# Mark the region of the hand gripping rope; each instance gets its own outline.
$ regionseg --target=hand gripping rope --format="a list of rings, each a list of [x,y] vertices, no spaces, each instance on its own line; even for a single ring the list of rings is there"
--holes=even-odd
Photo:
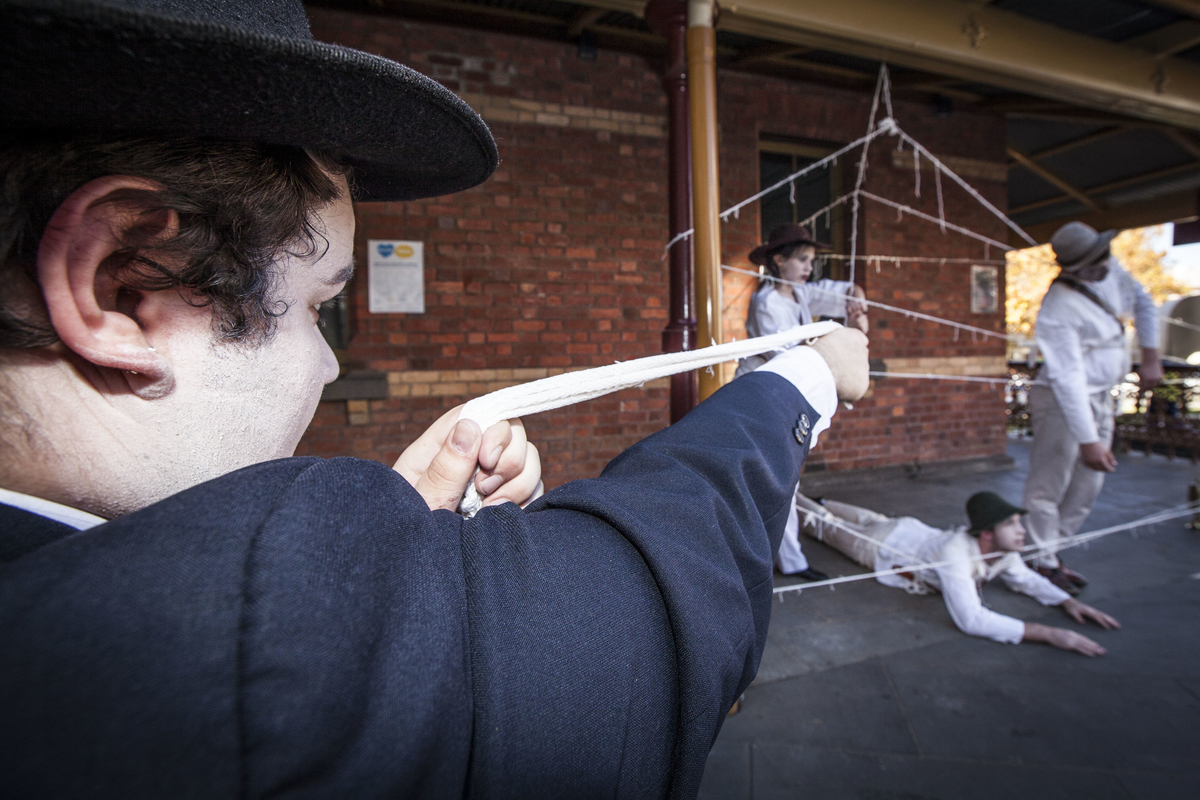
[[[473,420],[484,430],[500,421],[563,407],[643,384],[656,379],[766,352],[785,349],[798,343],[812,341],[841,327],[837,322],[824,321],[800,326],[775,334],[688,351],[661,354],[595,368],[565,373],[515,386],[507,387],[469,401],[462,409],[459,419]],[[459,513],[469,519],[483,506],[473,481],[469,486],[459,507]]]

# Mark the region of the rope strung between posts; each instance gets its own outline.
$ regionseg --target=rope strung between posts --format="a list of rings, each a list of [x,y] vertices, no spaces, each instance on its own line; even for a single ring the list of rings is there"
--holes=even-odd
[[[870,371],[868,376],[882,378],[919,379],[928,380],[941,380],[967,382],[973,382],[1008,385],[1010,378],[997,378],[977,376],[953,375],[948,375],[929,373],[914,373],[875,371]]]
[[[1006,265],[1007,261],[1000,259],[989,259],[925,256],[893,256],[865,255],[856,257],[861,261],[868,263],[875,262],[885,262],[897,265],[908,262],[920,263],[987,265]],[[817,255],[817,259],[834,260],[849,260],[849,256],[845,254],[824,253]]]
[[[1146,516],[1137,520],[1075,536],[1063,542],[1028,545],[1021,550],[1026,560],[1045,550],[1055,549],[1059,551],[1082,545],[1115,533],[1153,525],[1195,514],[1197,510],[1195,503],[1189,503],[1184,506]],[[772,592],[780,597],[787,592],[801,592],[805,590],[877,578],[882,576],[916,572],[952,565],[961,560],[944,560],[833,578],[827,580],[777,587]],[[834,526],[865,539],[870,538],[843,525]],[[973,562],[986,560],[989,556],[981,555],[968,560]]]
[[[947,319],[862,298],[852,298],[853,302],[859,303],[915,318],[968,331],[975,335],[982,335],[1007,340],[1016,338],[1006,334],[973,326]],[[722,265],[721,269],[731,272],[750,276],[775,283],[780,283],[793,286],[808,286],[809,290],[825,294],[844,297],[843,293],[832,290],[822,289],[812,283],[805,283],[790,281],[754,271]]]
[[[1190,330],[1200,332],[1200,326],[1193,324],[1177,318],[1171,317],[1160,316],[1160,319],[1165,322]]]
[[[776,334],[722,344],[696,350],[661,354],[584,370],[569,372],[501,389],[471,400],[462,408],[459,419],[474,420],[483,431],[500,421],[542,412],[585,401],[624,389],[636,387],[653,380],[767,352],[784,349],[800,342],[812,341],[841,327],[839,323],[826,321],[796,327]],[[483,505],[472,481],[460,506],[460,513],[470,519]]]

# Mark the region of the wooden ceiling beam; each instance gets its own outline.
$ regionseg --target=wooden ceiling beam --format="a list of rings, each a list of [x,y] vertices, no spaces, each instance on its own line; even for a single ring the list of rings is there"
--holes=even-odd
[[[581,7],[574,15],[565,32],[566,37],[570,39],[574,39],[580,36],[584,30],[596,23],[600,18],[610,12],[606,9],[598,8]]]
[[[1200,0],[1142,0],[1149,5],[1156,6],[1188,15],[1192,17],[1200,19]]]
[[[764,45],[744,49],[729,63],[730,68],[739,69],[766,61],[774,61],[778,59],[785,59],[811,52],[811,48],[803,47],[789,44],[769,43]]]
[[[1036,160],[1046,158],[1103,140],[1132,129],[1132,126],[1116,125],[1078,137],[1029,153],[1029,157]]]
[[[1034,159],[1012,146],[1007,146],[1007,153],[1016,162],[1045,181],[1057,187],[1067,195],[1081,202],[1094,211],[1099,210],[1100,206],[1093,198],[1069,182],[1037,163]]]
[[[1158,56],[1169,56],[1186,50],[1200,43],[1200,20],[1192,19],[1184,19],[1164,26],[1135,37],[1124,40],[1122,44],[1141,49]]]
[[[1025,231],[1039,242],[1046,242],[1063,223],[1075,220],[1084,222],[1099,230],[1135,228],[1195,218],[1200,210],[1197,203],[1198,194],[1194,189],[1164,195],[1135,203],[1084,214],[1065,215],[1055,219],[1022,226]],[[1026,243],[1010,233],[1009,243],[1017,247],[1025,247]]]
[[[1147,182],[1169,177],[1200,168],[1200,162],[1191,162],[1184,164],[1178,165],[1088,188],[1087,193],[1093,196],[1140,183]],[[1061,195],[1029,203],[1009,209],[1009,216],[1015,215],[1060,203],[1072,198]]]
[[[719,24],[721,29],[877,60],[1084,107],[1200,130],[1200,65],[1176,58],[1160,58],[1127,45],[1068,31],[994,7],[948,0],[740,0],[724,9]]]

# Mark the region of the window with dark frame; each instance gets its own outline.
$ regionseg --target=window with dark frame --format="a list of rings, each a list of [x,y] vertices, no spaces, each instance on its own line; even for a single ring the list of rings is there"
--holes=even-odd
[[[793,222],[802,222],[834,201],[840,195],[841,171],[840,165],[827,165],[794,180],[794,193],[791,183],[786,183],[760,199],[761,238],[766,241],[770,231],[778,225]],[[834,152],[832,148],[796,142],[763,138],[759,147],[760,191]],[[843,253],[843,208],[839,207],[818,216],[808,227],[817,240],[830,244],[834,253]],[[825,260],[821,271],[823,277],[843,279],[847,270],[842,260]]]

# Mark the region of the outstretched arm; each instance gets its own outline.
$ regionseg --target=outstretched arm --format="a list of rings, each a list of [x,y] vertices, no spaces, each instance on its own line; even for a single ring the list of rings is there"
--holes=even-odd
[[[1106,649],[1091,639],[1073,631],[1031,622],[1027,622],[1022,640],[1046,643],[1061,649],[1077,652],[1090,657],[1106,654]]]
[[[1089,619],[1107,630],[1121,629],[1121,625],[1116,619],[1104,613],[1073,598],[1068,598],[1058,606],[1078,623],[1082,624]]]

